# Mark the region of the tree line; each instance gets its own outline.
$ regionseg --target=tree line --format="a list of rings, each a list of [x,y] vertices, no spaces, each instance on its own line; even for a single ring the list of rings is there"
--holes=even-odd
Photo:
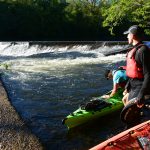
[[[138,24],[144,28],[148,39],[150,34],[150,4],[149,0],[91,0],[28,0],[0,0],[0,41],[13,41],[20,40],[18,41],[34,40],[38,40],[65,41],[69,41],[78,40],[76,41],[85,40],[99,40],[103,41],[110,40],[127,40],[122,34],[129,26],[134,24]]]

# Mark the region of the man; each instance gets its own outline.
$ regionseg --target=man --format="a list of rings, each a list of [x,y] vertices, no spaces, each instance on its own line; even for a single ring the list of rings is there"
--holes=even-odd
[[[150,95],[150,52],[149,48],[145,45],[142,43],[144,31],[138,25],[134,25],[132,26],[123,34],[127,34],[128,42],[128,43],[133,45],[134,46],[127,54],[127,60],[126,69],[126,73],[129,78],[128,85],[127,83],[125,92],[126,91],[129,93],[128,96],[127,96],[123,98],[126,102],[126,104],[131,100],[134,98],[136,98],[137,105],[140,109],[144,104],[146,95]]]
[[[107,80],[109,79],[113,79],[113,87],[112,91],[110,95],[104,95],[103,98],[107,98],[105,99],[112,97],[117,93],[118,89],[119,88],[123,88],[123,90],[125,86],[128,79],[128,77],[126,75],[126,71],[124,70],[111,70],[113,71],[109,70],[106,70],[105,74],[105,78],[106,76]]]

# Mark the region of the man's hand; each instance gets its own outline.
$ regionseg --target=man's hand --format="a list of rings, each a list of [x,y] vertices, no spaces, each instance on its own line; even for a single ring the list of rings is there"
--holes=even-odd
[[[128,101],[127,104],[133,103],[137,104],[137,106],[138,108],[142,108],[144,105],[144,99],[142,97],[141,99],[137,98],[133,98],[133,99]]]
[[[110,98],[110,95],[104,95],[100,97],[107,99]]]
[[[136,103],[137,103],[137,107],[142,108],[144,105],[144,100],[145,102],[144,98],[137,98]]]
[[[123,93],[124,97],[128,92],[127,89],[125,89]]]

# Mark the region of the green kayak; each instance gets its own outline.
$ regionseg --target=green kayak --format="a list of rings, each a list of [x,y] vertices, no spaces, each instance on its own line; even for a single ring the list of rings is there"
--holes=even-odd
[[[82,105],[75,111],[69,115],[65,118],[64,118],[62,123],[65,124],[68,128],[68,129],[76,127],[92,120],[97,119],[101,117],[105,116],[123,108],[122,98],[123,96],[123,90],[121,89],[119,89],[117,93],[112,97],[106,100],[103,98],[102,97],[102,96],[94,98],[95,99],[89,100],[91,101],[87,103],[83,105]]]

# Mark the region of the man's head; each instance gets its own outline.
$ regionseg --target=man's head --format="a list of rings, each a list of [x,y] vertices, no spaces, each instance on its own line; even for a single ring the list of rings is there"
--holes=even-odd
[[[127,36],[129,44],[132,44],[133,42],[133,40],[140,41],[143,39],[144,32],[142,28],[137,25],[132,25],[134,26],[131,26],[128,30],[124,32],[124,34],[128,34],[128,36]]]
[[[105,77],[108,81],[108,79],[112,79],[113,75],[112,77],[112,71],[110,70],[106,70],[105,73]]]

